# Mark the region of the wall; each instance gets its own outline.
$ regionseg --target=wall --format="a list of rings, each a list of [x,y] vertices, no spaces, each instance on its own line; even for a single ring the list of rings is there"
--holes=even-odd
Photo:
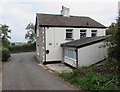
[[[72,40],[65,40],[66,38],[66,29],[73,29],[73,38],[74,40],[79,39],[80,39],[80,30],[85,29],[87,30],[87,35],[86,33],[87,37],[91,37],[91,30],[98,30],[98,31],[97,35],[100,36],[104,36],[105,34],[105,29],[88,28],[63,28],[49,27],[50,28],[45,28],[46,34],[46,50],[49,50],[49,54],[46,54],[46,61],[61,61],[62,59],[62,47],[59,45],[62,43],[64,43]]]
[[[41,27],[38,27],[37,30],[36,44],[37,56],[38,59],[42,64],[45,60],[45,36],[44,38],[45,34],[45,29]]]
[[[106,58],[107,58],[107,48],[100,48],[103,43],[104,42],[101,42],[94,44],[84,47],[78,49],[78,62],[79,66],[87,66],[93,64]]]

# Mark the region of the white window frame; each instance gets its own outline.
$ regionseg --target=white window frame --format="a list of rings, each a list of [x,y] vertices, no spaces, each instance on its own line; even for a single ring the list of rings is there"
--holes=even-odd
[[[80,39],[85,38],[86,38],[87,32],[87,30],[83,30],[85,29],[81,30],[80,31]],[[82,37],[81,34],[85,34],[86,35]]]
[[[66,39],[73,39],[73,29],[66,29]],[[69,38],[67,38],[67,34],[70,33],[71,35],[71,37]]]

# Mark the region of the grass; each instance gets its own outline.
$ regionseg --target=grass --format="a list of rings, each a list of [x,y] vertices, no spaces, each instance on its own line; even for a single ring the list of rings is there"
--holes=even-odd
[[[80,88],[84,90],[92,91],[96,90],[98,91],[111,90],[115,91],[116,89],[116,91],[120,90],[120,76],[118,72],[119,72],[118,68],[119,64],[118,62],[111,61],[104,64],[105,65],[97,66],[95,65],[87,67],[82,67],[75,70],[73,71],[75,72],[64,71],[58,75],[61,76],[65,80],[71,83],[72,84],[73,84],[79,88]]]

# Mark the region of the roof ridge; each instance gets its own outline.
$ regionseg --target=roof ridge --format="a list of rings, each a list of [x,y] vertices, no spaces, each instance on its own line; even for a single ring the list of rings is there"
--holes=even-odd
[[[38,15],[46,15],[59,16],[63,16],[60,14],[53,14],[41,13],[35,13]],[[70,17],[80,17],[91,18],[87,16],[80,16],[74,15],[70,15]]]

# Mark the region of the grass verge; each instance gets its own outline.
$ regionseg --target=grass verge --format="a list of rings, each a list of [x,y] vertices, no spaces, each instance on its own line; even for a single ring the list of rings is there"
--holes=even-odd
[[[104,91],[109,90],[116,91],[120,91],[120,76],[118,66],[119,68],[119,64],[118,62],[110,61],[111,62],[107,62],[103,65],[99,66],[95,65],[87,67],[82,67],[74,70],[74,72],[64,71],[58,75],[63,78],[65,78],[63,79],[78,87],[79,88],[84,89],[82,90],[93,91],[95,90],[100,91]]]

